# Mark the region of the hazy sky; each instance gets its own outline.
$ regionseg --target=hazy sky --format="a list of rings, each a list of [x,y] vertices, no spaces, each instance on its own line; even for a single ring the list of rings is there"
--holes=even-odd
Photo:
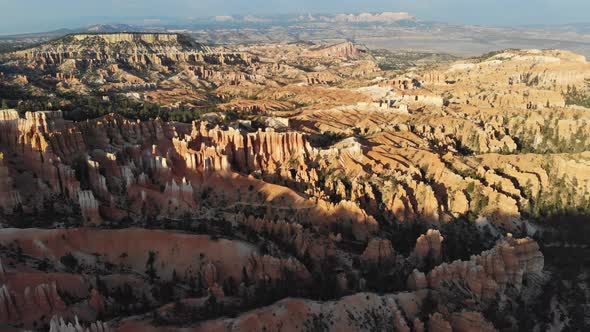
[[[578,23],[590,21],[590,0],[355,0],[98,0],[0,0],[0,34],[23,32],[44,31],[52,29],[77,27],[97,23],[126,20],[139,20],[156,17],[177,17],[181,18],[239,14],[261,15],[283,13],[347,13],[391,11],[407,11],[422,19],[461,24],[504,25]]]

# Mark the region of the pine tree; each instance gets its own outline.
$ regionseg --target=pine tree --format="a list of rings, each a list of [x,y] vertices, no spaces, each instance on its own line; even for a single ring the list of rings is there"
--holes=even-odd
[[[250,286],[250,282],[248,274],[246,270],[246,267],[243,267],[242,272],[242,281],[246,287]]]
[[[178,278],[177,274],[176,269],[173,269],[172,280],[171,278],[172,283],[176,284],[179,281]]]
[[[159,277],[157,277],[157,272],[154,266],[154,265],[156,258],[157,253],[153,251],[149,251],[149,254],[148,259],[146,263],[146,272],[145,272],[149,277],[152,282]]]

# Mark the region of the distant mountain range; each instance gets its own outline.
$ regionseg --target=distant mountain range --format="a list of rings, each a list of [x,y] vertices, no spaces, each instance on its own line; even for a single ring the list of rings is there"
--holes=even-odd
[[[72,33],[92,32],[94,33],[135,31],[152,32],[170,32],[187,34],[204,43],[228,45],[267,42],[290,42],[297,41],[332,42],[351,41],[372,48],[436,52],[452,52],[456,55],[475,55],[506,48],[537,48],[541,49],[554,48],[565,49],[590,56],[590,23],[583,23],[553,26],[537,25],[514,27],[498,27],[466,26],[422,20],[406,12],[385,12],[381,13],[251,16],[218,16],[203,18],[179,19],[149,19],[118,23],[94,25],[72,29],[62,29],[51,32],[0,37],[0,48],[5,50],[14,47],[21,48]]]
[[[67,28],[46,32],[9,35],[0,36],[0,39],[6,39],[23,38],[86,32],[113,32],[136,31],[160,31],[190,29],[197,27],[202,28],[204,24],[216,28],[224,25],[233,27],[237,25],[289,25],[305,23],[339,23],[358,24],[367,23],[390,24],[406,24],[410,22],[423,22],[414,16],[406,12],[384,12],[382,13],[338,14],[278,15],[266,16],[239,15],[231,16],[217,16],[200,18],[182,19],[167,19],[165,24],[159,22],[164,22],[157,19],[147,19],[140,23],[129,24],[116,22],[107,24],[99,24],[75,28]]]
[[[235,22],[258,23],[264,23],[281,22],[286,19],[289,22],[328,22],[351,23],[367,23],[371,22],[376,23],[394,23],[406,20],[416,20],[416,17],[406,12],[384,12],[382,13],[340,14],[326,15],[302,15],[290,17],[275,17],[247,16],[218,16],[214,17],[215,21],[220,22]]]

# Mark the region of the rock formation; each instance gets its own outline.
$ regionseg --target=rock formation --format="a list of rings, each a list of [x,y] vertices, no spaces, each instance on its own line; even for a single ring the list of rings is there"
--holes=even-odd
[[[366,248],[361,257],[367,263],[375,264],[380,266],[383,264],[391,264],[395,258],[395,252],[390,240],[383,239],[373,238],[369,243]]]
[[[57,291],[56,283],[54,282],[51,284],[39,284],[33,287],[26,287],[22,294],[11,291],[7,285],[3,285],[0,289],[0,321],[4,323],[29,322],[49,316],[56,313],[63,313],[67,308]]]
[[[110,332],[112,331],[107,324],[99,321],[92,323],[89,327],[85,328],[80,324],[77,317],[74,318],[74,322],[66,323],[62,317],[55,316],[51,319],[50,326],[50,332]]]
[[[434,264],[440,263],[442,256],[442,242],[444,239],[438,230],[429,230],[426,234],[422,235],[417,239],[415,248],[412,255],[418,262],[421,265],[425,264],[427,260]]]
[[[359,51],[353,43],[349,42],[338,44],[311,50],[305,55],[312,57],[345,57],[343,58],[351,57],[355,57],[359,55]]]
[[[541,273],[544,265],[544,260],[537,243],[530,239],[515,239],[510,235],[505,239],[501,240],[492,250],[483,252],[479,255],[471,257],[470,261],[456,261],[450,264],[444,263],[438,266],[427,274],[429,288],[439,289],[456,282],[464,282],[474,296],[486,300],[494,299],[497,293],[503,291],[508,284],[518,289],[522,288],[523,278]],[[421,276],[417,274],[411,284],[419,285]]]
[[[16,208],[22,204],[21,201],[20,193],[15,190],[13,180],[9,173],[9,169],[4,165],[4,156],[0,152],[0,206],[4,212],[9,214],[13,212],[15,208]]]
[[[368,328],[373,330],[388,329],[394,329],[402,331],[410,331],[410,326],[416,325],[412,319],[408,321],[405,317],[414,317],[417,313],[417,309],[426,296],[426,292],[416,292],[381,296],[368,293],[361,293],[346,297],[336,301],[320,302],[298,299],[285,299],[271,306],[249,312],[238,317],[204,322],[190,331],[227,331],[232,329],[249,330],[259,330],[265,327],[273,331],[281,326],[290,326],[293,331],[305,331],[316,326],[323,326],[326,331],[362,331]],[[118,329],[122,331],[133,330],[140,330],[146,328],[146,323],[139,321],[124,322]],[[325,321],[317,321],[320,314],[325,317]],[[373,315],[367,315],[370,311]]]

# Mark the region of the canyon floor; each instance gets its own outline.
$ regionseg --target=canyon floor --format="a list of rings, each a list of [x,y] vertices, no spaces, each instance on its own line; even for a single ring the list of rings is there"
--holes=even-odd
[[[5,331],[480,331],[581,331],[590,327],[590,247],[590,64],[583,55],[561,50],[507,49],[463,59],[445,55],[375,50],[349,42],[330,44],[298,42],[204,45],[185,35],[170,33],[85,33],[69,35],[26,49],[0,54],[0,330]]]

